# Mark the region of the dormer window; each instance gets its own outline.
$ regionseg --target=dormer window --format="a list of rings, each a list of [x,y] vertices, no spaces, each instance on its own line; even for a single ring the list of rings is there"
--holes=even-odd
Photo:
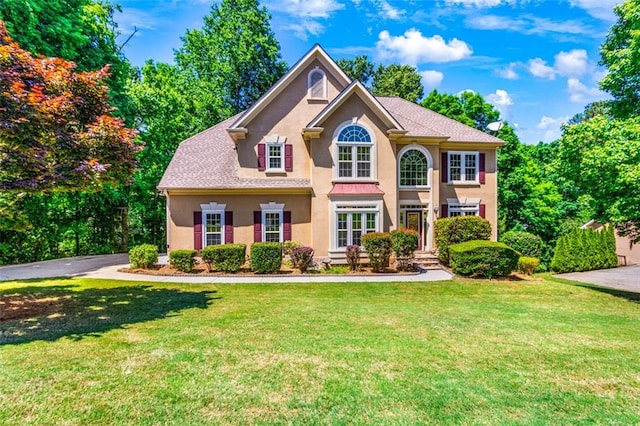
[[[317,67],[308,74],[308,99],[327,99],[326,75],[322,70]]]

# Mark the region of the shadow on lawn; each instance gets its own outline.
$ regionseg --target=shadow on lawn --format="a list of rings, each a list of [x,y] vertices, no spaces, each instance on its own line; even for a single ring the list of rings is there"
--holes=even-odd
[[[612,295],[612,296],[621,297],[626,299],[631,302],[640,303],[640,293],[633,292],[622,290],[597,286],[597,285],[588,284],[580,283],[582,284],[577,284],[577,286],[586,288],[600,292]]]
[[[182,309],[196,308],[205,309],[214,298],[211,291],[192,292],[169,288],[158,288],[147,285],[106,288],[89,288],[83,289],[71,284],[62,284],[63,280],[59,286],[33,286],[0,290],[0,345],[24,343],[36,340],[54,340],[65,336],[77,341],[88,336],[98,336],[105,331],[121,328],[125,325],[172,316]]]

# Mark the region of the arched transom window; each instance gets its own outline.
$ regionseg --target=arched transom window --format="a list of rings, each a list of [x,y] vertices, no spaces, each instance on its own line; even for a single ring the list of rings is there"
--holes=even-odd
[[[372,178],[372,151],[373,147],[371,135],[364,127],[356,124],[351,124],[343,128],[339,133],[337,139],[338,173],[338,178]]]
[[[399,167],[399,176],[400,186],[405,187],[429,186],[428,177],[429,166],[427,157],[421,150],[415,149],[410,149],[402,154]]]

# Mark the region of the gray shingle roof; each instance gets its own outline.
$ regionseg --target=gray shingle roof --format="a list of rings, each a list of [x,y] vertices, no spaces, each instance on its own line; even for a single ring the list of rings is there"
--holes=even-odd
[[[206,130],[187,139],[180,144],[158,185],[158,189],[215,189],[268,188],[311,188],[310,179],[265,178],[261,179],[238,178],[237,173],[239,165],[234,143],[226,130],[240,115],[236,115]]]
[[[237,173],[239,165],[234,143],[226,130],[241,116],[239,114],[185,140],[179,145],[158,186],[159,189],[236,189],[269,188],[278,189],[311,188],[310,179],[276,178],[262,178],[258,179],[238,178]],[[398,122],[408,132],[407,136],[422,136],[444,138],[451,142],[468,142],[502,144],[501,140],[413,103],[397,97],[377,97],[378,101]]]
[[[449,142],[474,142],[497,143],[502,144],[505,142],[500,139],[461,123],[411,102],[398,97],[376,97],[383,106],[408,132],[407,136],[420,136],[447,137]]]

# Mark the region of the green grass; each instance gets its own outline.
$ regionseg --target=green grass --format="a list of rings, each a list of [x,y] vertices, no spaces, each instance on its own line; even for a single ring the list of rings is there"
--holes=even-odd
[[[223,285],[141,283],[78,279],[0,283],[0,424],[18,425],[167,424],[640,424],[640,305],[634,295],[600,291],[546,278],[541,281],[517,282],[457,281],[422,283],[378,283]]]

